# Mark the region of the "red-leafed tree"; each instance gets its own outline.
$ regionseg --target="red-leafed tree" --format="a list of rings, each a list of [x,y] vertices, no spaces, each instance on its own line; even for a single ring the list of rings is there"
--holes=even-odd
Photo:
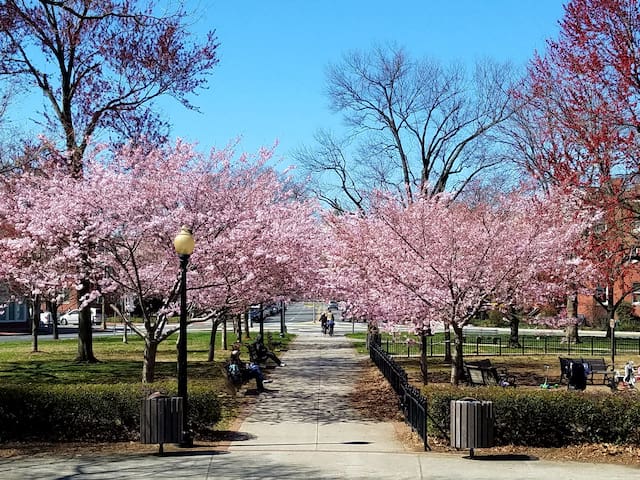
[[[640,123],[638,103],[640,92],[640,35],[640,6],[636,0],[572,0],[567,4],[558,40],[548,42],[548,51],[532,60],[524,87],[514,95],[525,106],[512,123],[511,138],[517,149],[517,157],[524,167],[544,185],[561,185],[582,189],[584,202],[602,212],[600,220],[584,243],[585,252],[599,269],[601,286],[607,287],[608,297],[595,296],[611,318],[632,287],[631,276],[638,272],[630,261],[637,241],[638,203],[638,159],[640,155]]]
[[[152,109],[153,101],[161,96],[172,96],[188,108],[193,108],[187,96],[204,85],[206,77],[217,63],[217,44],[213,31],[199,42],[188,31],[189,16],[181,6],[172,11],[152,0],[141,2],[126,0],[75,0],[63,1],[41,0],[8,0],[0,3],[0,76],[20,87],[25,94],[41,92],[45,99],[42,123],[57,150],[64,153],[57,157],[69,174],[76,178],[83,176],[84,158],[91,141],[102,135],[114,134],[125,141],[146,137],[161,142],[165,125]],[[80,316],[79,337],[81,360],[95,361],[91,346],[91,327],[88,309],[84,308]],[[81,296],[89,293],[88,278],[81,281]]]
[[[8,0],[0,3],[0,75],[7,80],[24,87],[26,93],[41,92],[49,106],[43,113],[46,126],[58,135],[67,154],[70,172],[75,175],[81,174],[83,156],[92,138],[106,130],[120,133],[125,140],[147,134],[157,139],[159,119],[150,107],[152,101],[162,95],[172,96],[188,108],[193,108],[187,96],[204,85],[206,77],[217,62],[217,43],[212,31],[200,42],[188,32],[189,15],[181,6],[170,12],[153,0],[138,2],[127,0],[82,0],[62,1],[40,0]]]

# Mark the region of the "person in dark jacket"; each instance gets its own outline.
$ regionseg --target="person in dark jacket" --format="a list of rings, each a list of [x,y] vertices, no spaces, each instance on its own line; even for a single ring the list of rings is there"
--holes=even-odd
[[[262,336],[258,335],[254,343],[254,347],[256,356],[256,360],[259,362],[265,361],[269,359],[273,360],[278,366],[283,367],[287,365],[279,359],[274,353],[270,351],[266,345],[264,344]]]

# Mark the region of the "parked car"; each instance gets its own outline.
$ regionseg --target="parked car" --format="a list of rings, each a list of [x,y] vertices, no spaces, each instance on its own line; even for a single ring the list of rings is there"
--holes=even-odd
[[[79,320],[80,310],[78,309],[72,309],[59,316],[58,320],[60,325],[78,324]]]
[[[249,319],[253,322],[259,322],[260,320],[260,305],[252,305],[249,309]]]
[[[58,321],[60,325],[79,324],[80,309],[72,309],[63,314],[59,316],[59,320]],[[101,313],[95,308],[90,308],[91,320],[91,324],[98,324],[102,323],[103,318]]]
[[[328,310],[338,310],[338,302],[334,300],[332,300],[328,302],[327,307]]]
[[[279,304],[271,304],[268,311],[269,313],[269,315],[276,315],[281,312],[279,311],[281,310]]]

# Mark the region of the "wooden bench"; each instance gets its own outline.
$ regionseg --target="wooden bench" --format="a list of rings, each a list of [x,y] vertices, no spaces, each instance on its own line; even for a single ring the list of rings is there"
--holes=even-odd
[[[601,376],[602,384],[603,385],[610,383],[613,378],[614,373],[612,367],[608,365],[603,358],[583,358],[582,362],[588,364],[587,379],[589,383],[594,384],[594,376]]]
[[[464,362],[464,370],[466,377],[467,384],[471,386],[516,386],[515,378],[507,372],[506,368],[493,366],[490,360],[486,359],[476,361]]]

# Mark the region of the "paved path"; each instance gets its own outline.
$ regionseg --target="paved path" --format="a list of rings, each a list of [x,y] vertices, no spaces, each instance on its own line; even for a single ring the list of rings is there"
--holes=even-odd
[[[317,324],[300,325],[294,347],[283,357],[288,366],[270,371],[273,383],[267,385],[271,391],[259,396],[252,414],[239,426],[237,436],[227,449],[198,449],[169,453],[163,457],[152,455],[103,456],[66,458],[43,456],[0,460],[0,479],[177,479],[272,479],[285,480],[338,479],[449,479],[492,480],[537,479],[588,480],[592,479],[623,480],[640,478],[640,469],[621,466],[490,458],[481,459],[481,449],[474,461],[464,457],[467,453],[453,454],[439,454],[407,451],[395,438],[393,425],[364,421],[349,407],[348,396],[353,380],[358,374],[361,360],[342,335],[343,330],[350,331],[352,326],[338,323],[336,337],[323,337]]]

